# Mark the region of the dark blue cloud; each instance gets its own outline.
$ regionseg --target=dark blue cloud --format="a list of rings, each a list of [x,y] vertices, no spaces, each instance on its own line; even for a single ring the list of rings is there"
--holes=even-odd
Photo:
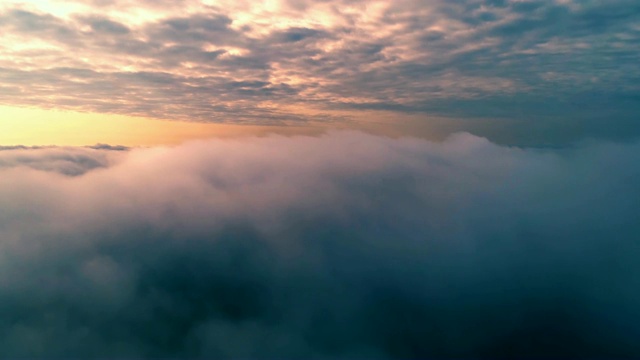
[[[106,152],[115,157],[107,168],[90,170],[81,176],[66,177],[32,167],[33,160],[20,159],[26,166],[1,169],[0,185],[0,354],[6,357],[283,357],[477,358],[483,357],[638,357],[639,353],[640,320],[637,310],[640,248],[637,243],[640,165],[638,144],[585,143],[570,149],[549,150],[502,147],[465,133],[440,143],[409,139],[389,139],[354,133],[335,133],[318,137],[275,137],[195,143],[171,149],[134,149],[129,152]],[[0,156],[12,156],[27,151],[49,163],[53,152],[75,158],[79,151],[101,162],[103,152],[86,149],[3,150]]]

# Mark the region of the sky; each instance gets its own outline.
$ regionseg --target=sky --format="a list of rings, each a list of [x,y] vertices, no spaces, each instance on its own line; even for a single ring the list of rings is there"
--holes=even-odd
[[[0,102],[3,106],[61,110],[84,113],[88,124],[101,114],[225,124],[346,126],[359,128],[371,123],[419,123],[423,128],[434,122],[435,132],[442,128],[434,119],[449,118],[454,131],[471,131],[498,141],[527,145],[563,144],[586,138],[634,138],[640,133],[637,123],[640,64],[637,51],[640,34],[640,5],[634,0],[408,0],[392,1],[322,0],[215,1],[195,0],[153,1],[108,0],[6,0],[0,6]],[[3,108],[0,116],[5,123],[13,116]],[[51,136],[52,143],[64,143]]]
[[[2,0],[0,8],[0,358],[156,358],[283,359],[640,358],[640,91],[640,3],[636,0],[234,0]]]

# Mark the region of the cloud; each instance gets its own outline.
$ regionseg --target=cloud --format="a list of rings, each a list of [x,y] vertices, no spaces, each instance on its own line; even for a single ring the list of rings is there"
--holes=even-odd
[[[103,144],[98,144],[94,146],[83,148],[32,147],[22,146],[4,146],[0,147],[0,171],[9,168],[28,168],[41,171],[48,171],[69,176],[77,176],[98,168],[106,168],[115,163],[118,157],[110,151],[123,151],[128,149],[122,146],[111,146]]]
[[[117,22],[112,21],[108,19],[102,18],[96,17],[98,18],[93,18],[88,21],[93,31],[100,33],[101,32],[118,35],[123,34],[128,34],[130,31],[126,26]]]
[[[331,119],[350,120],[335,112],[336,107],[389,111],[466,118],[522,119],[525,125],[542,119],[549,122],[555,132],[567,131],[561,119],[568,118],[601,125],[616,121],[625,123],[638,117],[638,103],[627,100],[638,92],[639,70],[635,47],[638,42],[640,10],[634,0],[604,1],[499,1],[487,0],[443,1],[275,1],[262,4],[246,1],[64,1],[7,2],[0,10],[0,29],[5,35],[0,42],[0,80],[8,90],[0,93],[0,103],[16,105],[43,106],[174,119],[222,122],[291,123]],[[589,105],[593,98],[607,98],[606,106],[595,114]],[[239,89],[228,85],[240,83],[264,83],[260,89]]]
[[[65,148],[3,150],[0,155],[22,165],[0,167],[0,353],[5,357],[39,356],[126,357],[379,357],[410,358],[443,357],[638,356],[639,317],[637,309],[639,269],[638,263],[640,144],[583,143],[575,147],[556,150],[525,149],[499,146],[473,135],[460,133],[441,143],[406,138],[392,139],[352,132],[334,132],[318,137],[294,136],[202,141],[171,148],[146,148],[117,151]],[[49,162],[58,157],[85,169],[82,174],[31,165]]]
[[[125,151],[130,149],[131,148],[125,146],[119,145],[111,145],[98,143],[94,145],[86,147],[97,150],[102,150],[121,151]]]

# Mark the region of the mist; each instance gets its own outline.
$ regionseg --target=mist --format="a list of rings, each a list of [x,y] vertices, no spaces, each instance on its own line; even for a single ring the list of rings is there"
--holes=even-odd
[[[126,149],[101,145],[90,148],[4,148],[0,153],[0,355],[4,357],[210,357],[229,358],[356,357],[365,358],[486,357],[640,357],[640,262],[640,143],[583,142],[563,149],[532,149],[502,146],[468,133],[457,133],[441,143],[405,137],[394,139],[350,131],[336,131],[320,136],[274,136],[189,142],[181,146]]]

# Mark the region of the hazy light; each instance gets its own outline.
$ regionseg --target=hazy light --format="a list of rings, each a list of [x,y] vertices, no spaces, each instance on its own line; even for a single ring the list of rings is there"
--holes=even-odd
[[[307,133],[320,131],[312,127],[301,128],[292,126],[287,127],[269,126],[247,126],[220,124],[168,121],[110,114],[83,113],[66,111],[0,106],[0,145],[22,145],[35,146],[39,145],[80,146],[100,143],[117,144],[131,146],[173,145],[192,139],[215,137],[258,135],[274,132],[283,133]]]

